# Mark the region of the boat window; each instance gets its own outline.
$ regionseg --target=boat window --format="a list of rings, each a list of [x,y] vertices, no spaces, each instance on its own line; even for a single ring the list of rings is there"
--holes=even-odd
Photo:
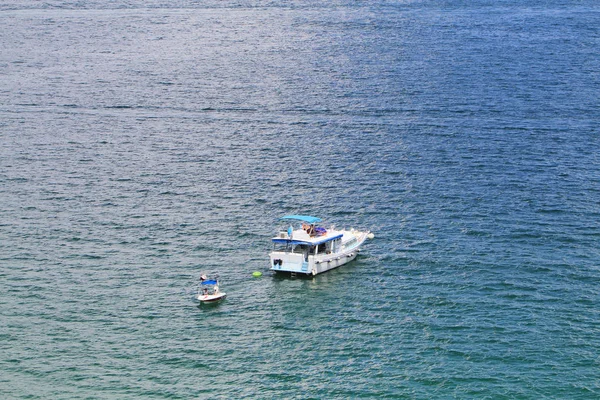
[[[334,253],[338,252],[340,247],[341,239],[337,239],[331,242],[331,247],[330,251]]]
[[[278,252],[290,252],[292,247],[291,244],[287,243],[274,243],[273,246],[273,251]]]
[[[357,243],[357,239],[355,238],[352,239],[347,242],[346,242],[344,246],[347,248],[353,247]]]
[[[294,253],[303,254],[305,250],[306,246],[302,245],[297,245],[296,247],[295,245],[292,251]]]
[[[326,251],[327,254],[329,254],[333,251],[334,243],[332,240],[331,242],[327,242]]]

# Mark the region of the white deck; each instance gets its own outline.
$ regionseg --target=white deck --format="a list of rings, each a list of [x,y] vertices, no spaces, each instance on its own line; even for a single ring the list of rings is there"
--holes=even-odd
[[[292,234],[291,240],[295,241],[299,241],[306,242],[310,244],[315,244],[324,242],[332,239],[344,233],[343,231],[332,230],[332,229],[327,230],[326,234],[318,236],[310,236],[307,232],[302,229],[295,229]],[[281,239],[290,239],[287,232],[281,232],[279,235],[273,238],[274,240]]]

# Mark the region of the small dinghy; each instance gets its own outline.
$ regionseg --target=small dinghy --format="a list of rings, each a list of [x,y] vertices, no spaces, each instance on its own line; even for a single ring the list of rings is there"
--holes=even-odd
[[[211,280],[207,279],[205,275],[202,275],[197,298],[200,302],[207,303],[211,303],[220,301],[226,297],[226,293],[220,291],[219,284],[217,279]]]

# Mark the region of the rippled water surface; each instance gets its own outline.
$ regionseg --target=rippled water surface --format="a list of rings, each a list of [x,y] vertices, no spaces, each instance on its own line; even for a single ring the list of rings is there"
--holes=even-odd
[[[57,1],[39,2],[8,0],[0,10],[0,398],[304,398],[323,399],[376,398],[570,398],[600,398],[600,96],[600,7],[596,1],[337,1],[329,2]],[[290,213],[315,214],[338,226],[369,228],[376,234],[355,262],[311,279],[272,276],[268,271],[268,250],[280,216]],[[193,299],[199,273],[219,274],[228,300],[214,307],[199,306]]]

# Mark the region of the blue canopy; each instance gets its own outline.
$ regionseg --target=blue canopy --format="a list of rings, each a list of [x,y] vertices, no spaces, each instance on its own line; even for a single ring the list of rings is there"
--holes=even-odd
[[[203,285],[217,285],[217,281],[215,280],[207,280],[200,283]]]
[[[321,221],[321,219],[316,217],[311,216],[297,215],[289,215],[281,218],[279,218],[283,220],[287,219],[298,220],[313,224]]]

